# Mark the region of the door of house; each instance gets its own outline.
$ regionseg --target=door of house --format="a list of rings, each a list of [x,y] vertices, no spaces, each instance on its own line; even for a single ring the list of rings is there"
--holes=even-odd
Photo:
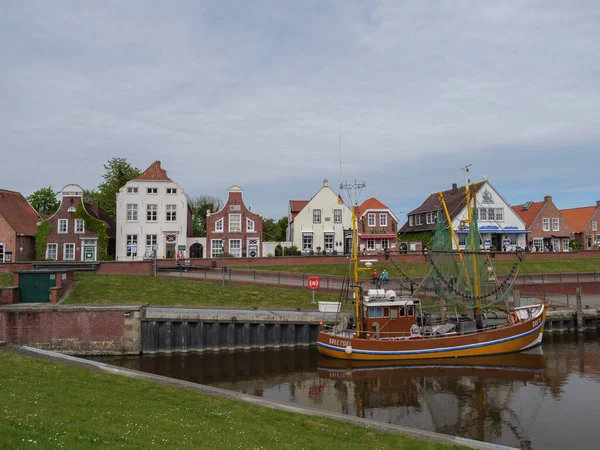
[[[96,259],[96,247],[87,245],[83,247],[83,260],[86,261],[95,261]]]
[[[50,302],[50,288],[56,286],[56,273],[19,273],[19,303],[32,302]]]

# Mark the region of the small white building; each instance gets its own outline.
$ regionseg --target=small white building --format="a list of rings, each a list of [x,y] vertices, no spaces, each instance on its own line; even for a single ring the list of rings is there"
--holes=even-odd
[[[334,192],[328,185],[328,181],[324,180],[322,187],[310,201],[297,201],[291,200],[289,203],[287,236],[289,241],[304,254],[319,252],[331,253],[335,252],[341,254],[350,253],[352,245],[351,216],[351,211],[343,202],[339,195]]]
[[[184,257],[188,256],[187,236],[191,236],[192,223],[191,212],[184,190],[167,176],[166,170],[162,169],[160,161],[155,161],[138,177],[125,184],[116,195],[116,218],[117,222],[116,245],[116,260],[139,260],[153,258],[158,259]]]

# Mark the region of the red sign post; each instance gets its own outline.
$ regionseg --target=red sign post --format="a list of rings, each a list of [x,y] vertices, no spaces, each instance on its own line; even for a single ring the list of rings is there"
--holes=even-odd
[[[307,280],[307,284],[308,288],[312,291],[312,303],[315,303],[315,290],[318,290],[320,287],[320,278],[317,276],[309,276]]]

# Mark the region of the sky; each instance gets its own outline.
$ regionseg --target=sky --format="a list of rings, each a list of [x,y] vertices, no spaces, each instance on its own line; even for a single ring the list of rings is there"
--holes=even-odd
[[[0,5],[0,188],[21,191],[25,196],[46,185],[58,190],[71,182],[90,190],[102,183],[103,165],[113,157],[122,157],[143,171],[156,159],[189,196],[209,195],[226,198],[228,186],[242,186],[246,204],[270,218],[286,216],[289,200],[308,200],[319,191],[325,178],[336,192],[340,183],[367,182],[358,202],[375,196],[404,221],[407,212],[419,206],[430,193],[465,183],[462,167],[469,164],[472,182],[487,178],[508,203],[515,205],[551,195],[559,209],[592,205],[600,198],[598,178],[600,135],[600,7],[597,1],[389,1],[311,0],[119,1],[3,0]]]

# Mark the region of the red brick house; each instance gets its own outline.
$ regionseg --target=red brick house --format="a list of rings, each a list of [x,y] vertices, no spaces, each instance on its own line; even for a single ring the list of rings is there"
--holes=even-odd
[[[357,214],[358,218],[358,250],[367,254],[372,254],[396,248],[398,227],[399,220],[388,207],[375,198],[369,198],[362,203],[358,208]]]
[[[55,213],[39,224],[39,239],[45,239],[45,251],[43,255],[37,255],[39,259],[62,261],[96,261],[110,256],[109,249],[112,238],[114,242],[115,232],[114,222],[98,206],[96,201],[93,205],[83,203],[83,190],[79,185],[72,184],[63,187],[61,204]],[[114,252],[114,243],[111,247]]]
[[[574,237],[573,228],[561,212],[554,204],[551,196],[545,196],[543,202],[535,202],[529,201],[524,204],[511,207],[514,211],[523,221],[529,234],[527,239],[527,247],[532,251],[540,251],[545,252],[552,251],[556,252],[561,251],[565,252],[570,250],[569,244]]]
[[[262,256],[261,252],[262,244],[263,220],[260,214],[253,213],[245,206],[242,196],[242,189],[238,186],[233,186],[228,189],[228,197],[224,206],[220,211],[207,214],[206,223],[206,236],[207,257],[214,258],[226,253],[234,257],[258,257]]]
[[[600,246],[600,233],[598,229],[598,224],[600,221],[600,201],[597,201],[595,206],[591,206],[567,209],[560,210],[562,214],[572,227],[575,234],[575,240],[580,244],[580,248],[585,250],[598,249]]]
[[[37,223],[42,219],[24,197],[21,193],[7,190],[0,190],[0,262],[33,261],[35,254],[35,242],[34,238],[37,231]]]

